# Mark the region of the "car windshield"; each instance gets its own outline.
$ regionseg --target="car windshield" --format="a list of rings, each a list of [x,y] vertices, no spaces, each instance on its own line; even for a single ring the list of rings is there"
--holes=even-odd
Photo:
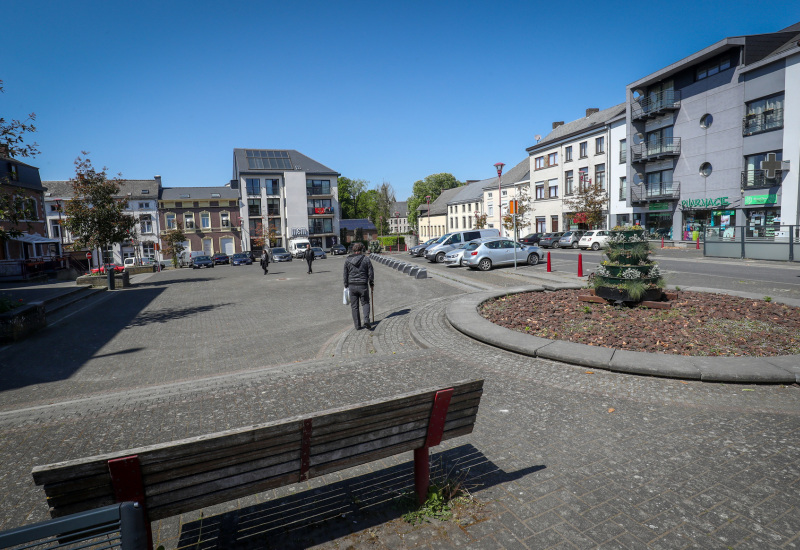
[[[283,248],[273,248],[272,251],[273,254],[280,253],[286,253],[286,250]]]
[[[238,253],[233,255],[234,258],[243,258],[247,257],[247,255],[240,253]]]
[[[589,237],[594,235],[594,232],[592,231],[588,231],[583,234],[584,237]]]
[[[196,259],[199,260],[209,260],[211,259],[207,256],[197,256]]]
[[[312,247],[312,250],[322,252],[322,249],[318,247]]]
[[[572,234],[572,232],[570,231],[568,232],[566,232],[561,236],[566,237],[571,236]]]

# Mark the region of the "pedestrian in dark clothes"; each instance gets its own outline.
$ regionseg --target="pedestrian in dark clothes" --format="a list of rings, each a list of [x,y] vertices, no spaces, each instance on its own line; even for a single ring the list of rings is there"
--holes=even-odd
[[[307,263],[308,269],[307,273],[310,274],[312,273],[312,263],[314,260],[314,252],[309,243],[305,252],[304,253],[304,257]]]
[[[353,253],[345,259],[343,277],[344,287],[350,289],[350,302],[353,321],[357,331],[363,328],[371,329],[370,318],[370,310],[369,289],[374,288],[374,274],[373,267],[369,258],[363,255],[364,245],[356,242],[353,246]],[[362,305],[364,322],[362,325],[359,313],[359,300]]]
[[[269,272],[268,271],[269,258],[267,250],[265,250],[264,249],[262,258],[260,263],[265,275]]]

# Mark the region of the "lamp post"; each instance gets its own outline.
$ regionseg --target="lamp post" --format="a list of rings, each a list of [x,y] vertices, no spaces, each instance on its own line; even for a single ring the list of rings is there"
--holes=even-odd
[[[429,195],[425,197],[427,202],[427,206],[428,226],[428,233],[427,238],[430,239],[431,237],[430,213],[430,202],[431,196]]]
[[[495,168],[497,169],[498,179],[498,205],[497,203],[498,211],[498,217],[499,221],[498,228],[502,238],[502,214],[501,185],[501,179],[504,163],[499,162],[494,164]]]

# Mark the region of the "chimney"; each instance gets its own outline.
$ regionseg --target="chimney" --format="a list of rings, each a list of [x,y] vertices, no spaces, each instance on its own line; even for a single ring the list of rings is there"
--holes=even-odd
[[[160,175],[155,175],[154,178],[159,188],[160,188],[162,184],[161,177]]]
[[[8,144],[0,144],[0,157],[4,158],[8,158],[10,157]]]
[[[599,112],[599,108],[587,108],[586,111],[586,117],[588,117],[595,113]]]
[[[557,121],[552,123],[552,129],[554,130],[558,127],[564,125],[564,121]]]

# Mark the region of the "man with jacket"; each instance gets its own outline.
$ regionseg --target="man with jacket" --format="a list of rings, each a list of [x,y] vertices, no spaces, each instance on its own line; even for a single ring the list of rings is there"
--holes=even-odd
[[[304,259],[306,260],[308,267],[307,273],[310,274],[312,273],[312,263],[314,260],[314,252],[309,243],[304,253]]]
[[[353,253],[346,258],[344,265],[344,287],[350,289],[350,301],[352,316],[356,330],[361,330],[362,328],[371,329],[370,314],[369,288],[374,288],[374,272],[370,259],[363,255],[364,245],[356,242],[353,246]],[[363,326],[359,314],[359,300],[362,305],[364,320]]]
[[[269,260],[268,252],[265,248],[263,251],[263,255],[260,262],[265,276],[268,272],[268,268]]]

